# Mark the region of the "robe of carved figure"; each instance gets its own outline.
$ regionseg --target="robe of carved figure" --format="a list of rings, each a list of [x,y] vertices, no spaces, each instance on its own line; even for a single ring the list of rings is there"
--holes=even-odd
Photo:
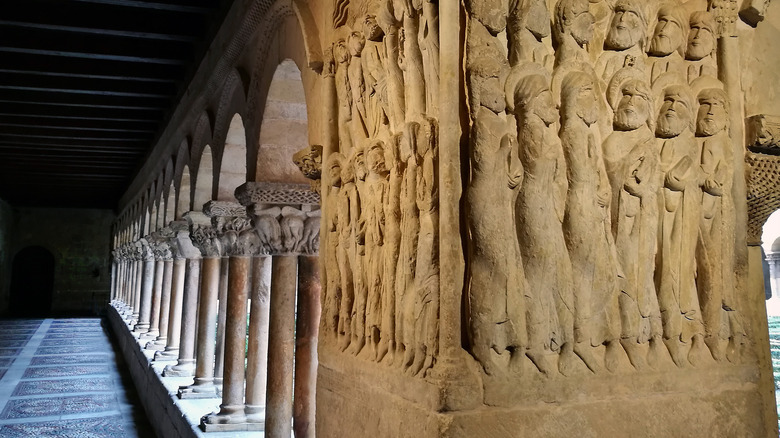
[[[384,263],[384,240],[385,228],[384,207],[387,202],[388,174],[384,159],[384,143],[378,140],[370,146],[366,153],[366,161],[368,172],[366,183],[367,196],[364,198],[363,209],[366,231],[366,260],[368,287],[368,295],[366,307],[366,336],[370,348],[369,359],[376,360],[381,333],[380,332],[382,316],[381,304],[382,300]]]
[[[426,114],[431,117],[438,115],[439,98],[438,100],[439,82],[439,48],[440,44],[439,37],[438,1],[430,0],[422,0],[420,15],[421,20],[418,35],[418,43],[421,49],[424,77],[426,85]]]
[[[281,229],[277,217],[281,214],[281,210],[277,207],[273,207],[268,209],[254,212],[255,219],[254,224],[259,237],[262,250],[266,254],[271,254],[281,250],[282,246],[281,235]]]
[[[351,330],[352,340],[349,347],[351,353],[356,355],[365,347],[367,298],[368,292],[368,281],[366,257],[366,214],[364,210],[367,206],[368,198],[368,193],[366,184],[367,170],[365,162],[365,151],[363,147],[357,145],[351,158],[355,174],[356,198],[357,207],[350,223],[353,229],[352,242],[354,256],[352,266],[355,297],[351,315],[352,330]]]
[[[330,187],[325,198],[326,206],[327,220],[325,228],[327,233],[327,245],[324,253],[326,281],[326,288],[322,297],[322,316],[323,326],[327,332],[334,335],[341,334],[340,330],[344,320],[344,315],[340,313],[340,306],[344,298],[343,284],[340,271],[342,260],[337,256],[342,247],[339,237],[339,230],[342,218],[339,211],[339,200],[341,196],[342,184],[341,174],[345,156],[339,153],[334,153],[329,156],[324,174]]]
[[[361,57],[363,64],[363,72],[365,80],[366,92],[365,96],[367,117],[366,122],[369,138],[375,138],[388,127],[388,116],[389,110],[387,90],[387,71],[385,67],[386,60],[383,29],[377,24],[376,18],[371,15],[366,15],[363,26],[366,39],[366,44]]]
[[[675,363],[683,367],[689,360],[693,362],[702,358],[702,322],[695,281],[695,256],[702,196],[699,180],[700,160],[701,154],[691,129],[693,100],[686,86],[673,85],[664,89],[663,102],[657,122],[656,134],[660,139],[660,152],[659,171],[662,179],[659,194],[660,213],[659,220],[658,251],[656,259],[656,282],[664,332],[664,340]],[[683,346],[691,347],[687,360],[684,355]],[[699,340],[691,344],[695,337]]]
[[[669,72],[684,72],[686,66],[683,58],[687,46],[689,17],[685,9],[681,5],[664,4],[658,10],[656,26],[648,47],[649,58],[647,58],[648,70],[652,84],[664,73]]]
[[[517,240],[511,237],[515,236],[514,208],[518,188],[522,180],[522,167],[514,152],[516,145],[513,136],[508,135],[507,121],[503,115],[506,105],[501,79],[505,76],[506,60],[488,57],[476,48],[469,51],[468,71],[469,89],[473,123],[470,139],[471,178],[466,193],[470,240],[468,289],[469,321],[468,332],[472,352],[488,375],[504,373],[499,356],[509,355],[513,371],[520,372],[527,341],[524,293],[527,288]],[[477,39],[476,23],[472,29],[472,41]]]
[[[351,133],[352,117],[352,92],[348,73],[350,62],[350,56],[344,39],[340,39],[335,42],[333,50],[336,63],[335,80],[338,105],[338,125],[339,151],[346,156],[352,152],[353,144]]]
[[[711,14],[705,11],[698,11],[691,14],[689,23],[690,25],[690,31],[688,35],[686,58],[688,65],[688,81],[692,82],[696,79],[702,76],[718,77],[715,55],[716,44],[715,29],[715,22]]]
[[[601,147],[595,139],[594,130],[599,114],[596,78],[585,72],[570,72],[563,80],[561,102],[562,124],[560,134],[567,165],[568,187],[566,210],[563,223],[564,234],[571,261],[574,283],[574,297],[575,319],[574,323],[575,351],[593,372],[598,372],[601,366],[594,356],[592,347],[607,344],[606,364],[608,369],[613,370],[617,367],[620,327],[619,306],[618,302],[620,291],[618,281],[619,271],[616,251],[610,228],[608,209],[611,191],[602,156]]]
[[[353,31],[350,35],[348,40],[349,58],[348,73],[349,89],[351,93],[352,116],[351,121],[351,135],[353,146],[360,147],[362,142],[368,137],[367,119],[366,86],[363,67],[362,55],[366,42],[364,35],[361,31]]]
[[[417,251],[420,228],[420,220],[416,200],[417,186],[418,160],[415,152],[420,126],[417,122],[410,122],[406,125],[399,147],[400,159],[405,165],[400,190],[401,230],[403,238],[400,244],[398,264],[396,271],[396,342],[397,354],[403,355],[404,360],[398,361],[398,366],[406,366],[411,364],[414,335],[414,293],[412,289],[414,285]]]
[[[625,67],[632,67],[644,70],[646,57],[644,50],[645,31],[647,24],[646,14],[644,10],[644,0],[618,0],[613,7],[613,12],[609,28],[604,41],[604,52],[599,56],[596,66],[596,71],[604,82],[608,83],[616,72]]]
[[[701,143],[701,179],[703,194],[699,238],[696,256],[697,266],[697,286],[700,300],[705,331],[705,341],[715,359],[719,361],[725,356],[719,341],[731,338],[733,348],[735,341],[734,333],[729,326],[729,315],[737,311],[727,297],[731,295],[727,292],[734,289],[734,254],[732,245],[734,229],[734,208],[731,196],[731,188],[733,177],[731,143],[728,133],[728,98],[724,91],[717,89],[704,89],[698,96],[699,107],[696,128],[696,133]]]
[[[418,38],[420,26],[420,17],[414,5],[415,1],[405,0],[394,2],[395,7],[403,18],[403,29],[400,37],[402,44],[402,51],[399,55],[399,64],[404,72],[405,98],[406,107],[405,112],[408,120],[419,120],[426,109],[426,101],[425,76],[422,55]]]
[[[527,354],[541,372],[548,374],[553,370],[546,353],[550,351],[560,352],[559,370],[566,375],[573,364],[573,308],[571,267],[563,234],[562,225],[567,187],[565,163],[561,144],[554,124],[558,118],[548,80],[540,74],[531,74],[521,78],[512,92],[517,122],[519,154],[524,170],[523,184],[520,190],[516,206],[517,234],[528,286],[526,293],[529,344]]]
[[[648,362],[640,345],[650,342],[650,364],[657,365],[663,344],[659,345],[662,327],[653,275],[653,268],[657,245],[659,206],[657,196],[659,185],[657,174],[658,168],[658,150],[651,126],[652,99],[649,88],[644,82],[631,78],[620,85],[620,102],[613,102],[615,131],[606,138],[603,147],[605,168],[609,177],[612,193],[610,204],[612,232],[623,274],[619,302],[621,317],[621,342],[634,368],[643,368]]]
[[[439,231],[438,188],[438,162],[437,125],[435,119],[427,118],[422,125],[417,139],[416,152],[420,165],[417,175],[416,192],[416,202],[420,217],[420,223],[413,290],[414,294],[414,340],[413,361],[409,368],[411,374],[422,375],[433,365],[438,346],[439,278]]]
[[[396,333],[395,326],[396,302],[396,271],[398,263],[401,240],[401,207],[400,203],[401,185],[403,174],[403,164],[400,160],[400,153],[399,149],[403,134],[398,133],[392,137],[385,150],[385,163],[389,171],[386,201],[383,206],[384,226],[384,258],[382,278],[382,297],[381,306],[382,312],[380,344],[377,355],[377,360],[381,360],[390,352],[389,360],[394,361]]]
[[[558,46],[555,53],[555,69],[559,68],[562,64],[579,66],[577,68],[591,69],[589,55],[585,46],[590,42],[594,34],[594,16],[590,13],[588,0],[559,0],[554,11],[555,24],[554,35]]]
[[[336,250],[341,286],[342,298],[339,313],[339,324],[338,331],[340,338],[339,346],[343,350],[349,347],[352,340],[353,318],[353,307],[355,303],[355,281],[353,268],[356,256],[356,234],[355,230],[359,216],[359,202],[355,180],[354,166],[351,160],[343,159],[341,171],[341,178],[342,186],[339,192],[337,203],[337,209],[338,223],[336,231],[338,244]]]
[[[545,0],[510,0],[507,27],[508,48],[509,48],[508,56],[511,67],[526,62],[531,62],[539,64],[551,70],[554,59],[554,55],[548,38],[551,34],[550,17]]]
[[[392,0],[384,0],[374,4],[376,8],[376,20],[382,28],[385,34],[384,41],[386,57],[387,92],[388,100],[390,125],[392,132],[398,132],[402,130],[405,116],[404,76],[400,64],[402,17],[399,21],[395,16]]]

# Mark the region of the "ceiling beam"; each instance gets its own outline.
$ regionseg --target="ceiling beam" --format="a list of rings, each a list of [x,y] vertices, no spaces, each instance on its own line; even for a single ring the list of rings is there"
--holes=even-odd
[[[148,57],[136,56],[129,56],[105,54],[89,53],[59,50],[50,50],[27,48],[0,46],[0,52],[7,53],[16,53],[37,55],[44,56],[72,58],[91,59],[105,60],[135,63],[149,63],[167,65],[177,65],[181,66],[186,64],[186,60],[180,59],[172,59]]]
[[[14,27],[25,29],[33,29],[72,33],[77,33],[93,35],[106,35],[126,38],[156,40],[161,41],[173,41],[189,43],[197,41],[197,37],[190,35],[133,31],[118,30],[103,28],[94,28],[60,25],[45,24],[41,23],[17,21],[5,20],[0,20],[0,26]]]
[[[213,9],[209,8],[176,4],[131,0],[71,0],[69,1],[77,2],[118,6],[146,9],[151,9],[178,12],[182,12],[200,14],[206,14],[213,13]]]

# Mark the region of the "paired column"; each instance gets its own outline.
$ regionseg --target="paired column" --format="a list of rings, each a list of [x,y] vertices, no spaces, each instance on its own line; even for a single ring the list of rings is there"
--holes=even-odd
[[[183,313],[183,300],[186,270],[186,258],[178,243],[178,239],[181,232],[188,236],[188,228],[186,222],[182,221],[175,221],[170,224],[173,236],[170,240],[169,245],[173,258],[172,264],[171,283],[168,317],[164,348],[155,354],[155,360],[165,360],[174,359],[178,358],[181,333]]]
[[[138,295],[137,302],[139,309],[138,321],[133,330],[133,333],[138,336],[148,331],[150,327],[150,323],[152,306],[152,297],[154,282],[155,262],[155,257],[147,240],[143,238],[139,240],[141,247],[143,263],[143,267],[139,271],[138,283],[141,285],[141,291]]]
[[[156,312],[157,318],[154,318],[155,312],[153,299],[153,315],[152,326],[149,333],[151,335],[153,331],[157,333],[155,338],[146,344],[145,349],[160,351],[164,349],[167,342],[170,311],[171,294],[173,270],[173,249],[171,246],[171,239],[174,233],[170,227],[166,227],[159,231],[157,238],[156,253],[158,260],[157,267],[162,270],[159,298]],[[159,265],[161,260],[162,266]]]

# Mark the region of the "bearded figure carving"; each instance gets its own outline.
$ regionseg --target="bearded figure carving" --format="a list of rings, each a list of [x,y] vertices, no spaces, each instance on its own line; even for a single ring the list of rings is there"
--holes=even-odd
[[[644,348],[650,343],[651,364],[657,363],[661,356],[661,321],[654,281],[653,262],[656,253],[658,229],[658,150],[653,132],[651,91],[645,82],[632,76],[629,71],[628,75],[616,74],[610,85],[615,94],[610,96],[610,104],[615,112],[613,123],[614,130],[605,140],[603,146],[605,166],[612,192],[610,203],[612,232],[618,257],[622,264],[623,277],[619,279],[621,288],[619,303],[621,318],[621,343],[634,367],[640,369],[645,367],[648,359]]]
[[[686,58],[688,65],[688,81],[692,82],[696,79],[703,76],[717,77],[717,65],[715,57],[716,41],[715,30],[716,32],[716,25],[711,13],[704,11],[698,11],[691,14],[690,19],[690,30],[688,34],[688,38],[686,54]]]
[[[555,55],[555,68],[557,69],[564,64],[571,65],[577,65],[577,67],[592,70],[587,48],[594,35],[594,17],[589,11],[589,5],[588,0],[559,0],[555,7],[554,36],[558,45]]]
[[[600,56],[596,65],[596,70],[602,80],[608,83],[616,72],[625,67],[631,67],[644,70],[644,60],[646,56],[644,52],[645,38],[645,30],[647,26],[647,20],[643,2],[639,0],[619,0],[614,4],[612,17],[604,44],[604,51]]]
[[[660,7],[657,16],[657,23],[649,45],[648,52],[650,56],[647,61],[651,84],[655,82],[664,72],[685,72],[685,63],[683,58],[685,54],[688,38],[688,14],[682,6],[666,4]]]
[[[554,58],[554,54],[548,40],[551,34],[550,17],[546,0],[510,0],[508,20],[507,19],[508,55],[509,62],[512,67],[525,62],[537,63],[551,70]]]

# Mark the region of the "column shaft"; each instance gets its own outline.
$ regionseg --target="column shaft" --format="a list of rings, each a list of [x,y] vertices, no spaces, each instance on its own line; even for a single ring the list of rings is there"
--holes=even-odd
[[[160,334],[159,325],[161,314],[161,299],[163,287],[165,264],[164,260],[157,260],[155,263],[155,267],[154,282],[152,294],[150,317],[150,326],[148,331],[140,337],[142,339],[154,339]]]
[[[166,344],[168,334],[169,318],[169,314],[171,299],[173,260],[163,260],[163,274],[159,310],[159,319],[158,330],[159,334],[156,339],[145,347],[158,350],[163,350]]]
[[[321,309],[320,304],[321,286],[319,274],[318,256],[300,256],[298,268],[298,292],[296,324],[295,371],[293,423],[296,438],[315,438],[315,408],[316,380],[318,363],[317,352],[318,331]]]
[[[287,438],[291,436],[291,419],[293,411],[292,405],[295,316],[295,297],[297,281],[297,256],[274,256],[272,263],[271,296],[269,334],[268,379],[266,409],[265,433],[268,438]]]
[[[271,269],[272,261],[270,256],[253,257],[251,300],[247,357],[246,386],[246,404],[245,411],[248,422],[264,422],[267,378],[270,295]]]
[[[134,324],[137,323],[140,316],[141,300],[141,292],[144,273],[143,267],[144,261],[138,260],[134,262],[134,275],[132,292],[133,294],[133,308],[132,321],[134,321]]]
[[[192,376],[193,372],[195,360],[195,337],[196,333],[195,326],[197,315],[197,307],[200,285],[201,258],[188,258],[186,261],[186,270],[183,290],[181,320],[181,330],[178,353],[178,360],[176,365],[165,367],[163,374],[165,376]]]
[[[222,381],[224,365],[225,347],[225,329],[227,309],[228,281],[230,259],[227,257],[222,257],[220,265],[220,272],[217,317],[217,324],[214,373],[214,383],[220,385]]]
[[[186,267],[186,259],[173,259],[172,266],[170,304],[169,309],[168,326],[165,349],[154,357],[168,357],[173,358],[177,357],[180,343],[183,301]]]
[[[142,275],[140,301],[140,309],[138,323],[133,330],[137,333],[145,333],[149,330],[152,307],[152,299],[155,277],[155,260],[143,261],[143,268],[141,271]]]

